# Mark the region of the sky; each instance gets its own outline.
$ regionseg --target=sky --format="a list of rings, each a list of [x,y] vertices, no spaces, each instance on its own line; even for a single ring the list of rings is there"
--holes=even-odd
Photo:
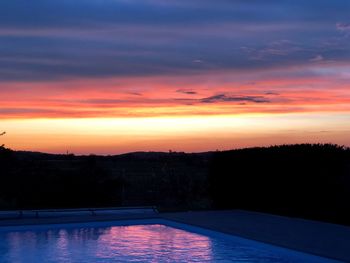
[[[0,137],[0,142],[13,149],[59,153],[69,152],[79,154],[114,154],[135,151],[181,151],[192,152],[297,143],[334,143],[350,147],[350,1],[346,0],[215,0],[35,0],[12,0],[0,2],[0,132],[7,131],[6,135]]]

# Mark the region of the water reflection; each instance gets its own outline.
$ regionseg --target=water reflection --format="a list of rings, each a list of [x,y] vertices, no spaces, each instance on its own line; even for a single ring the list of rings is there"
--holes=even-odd
[[[45,262],[56,263],[97,262],[101,263],[108,262],[234,262],[266,262],[270,263],[293,262],[328,262],[324,259],[301,256],[292,252],[282,252],[277,249],[268,249],[264,246],[260,246],[234,238],[226,239],[201,235],[157,224],[149,225],[116,226],[112,227],[87,227],[29,231],[7,232],[0,232],[0,263],[38,263]]]
[[[145,257],[152,262],[158,262],[166,259],[166,262],[187,262],[191,260],[201,262],[209,261],[212,259],[211,250],[211,240],[207,237],[160,225],[141,226],[112,227],[110,231],[109,235],[102,235],[98,241],[98,245],[97,256],[105,258],[112,256],[114,258],[127,255],[131,258],[135,258]]]
[[[27,262],[127,262],[207,262],[212,260],[211,245],[211,241],[208,237],[160,225],[137,225],[133,226],[120,226],[104,228],[93,228],[63,229],[31,232],[33,231],[2,233],[0,235],[0,262]]]

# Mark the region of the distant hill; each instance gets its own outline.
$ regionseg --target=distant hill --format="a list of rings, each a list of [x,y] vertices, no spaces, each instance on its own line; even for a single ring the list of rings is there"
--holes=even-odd
[[[155,205],[161,210],[232,209],[245,209],[328,221],[350,225],[350,218],[347,214],[348,200],[350,200],[350,149],[330,144],[300,144],[253,148],[217,152],[194,153],[172,152],[138,152],[107,156],[81,156],[19,151],[13,151],[0,147],[0,209],[56,208],[69,207]]]

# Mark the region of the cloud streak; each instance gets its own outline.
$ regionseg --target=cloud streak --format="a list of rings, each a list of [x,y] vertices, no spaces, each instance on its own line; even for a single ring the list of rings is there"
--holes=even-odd
[[[198,93],[196,91],[190,90],[179,89],[175,91],[178,93],[180,93],[188,95],[194,95]]]
[[[224,94],[219,94],[217,95],[216,95],[204,98],[200,100],[203,103],[208,103],[227,102],[245,102],[262,103],[266,103],[270,102],[270,100],[262,96],[231,96]]]

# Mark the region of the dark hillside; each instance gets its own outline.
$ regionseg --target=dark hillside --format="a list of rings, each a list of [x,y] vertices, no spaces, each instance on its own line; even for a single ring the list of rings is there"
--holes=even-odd
[[[253,148],[220,152],[214,152],[191,154],[172,152],[168,153],[154,152],[141,152],[112,156],[89,156],[57,155],[29,152],[17,152],[0,147],[0,209],[60,208],[155,205],[162,211],[207,209],[247,209],[285,215],[309,218],[346,224],[350,224],[348,200],[350,200],[350,153],[349,149],[334,145],[304,145],[287,145],[264,148]]]

